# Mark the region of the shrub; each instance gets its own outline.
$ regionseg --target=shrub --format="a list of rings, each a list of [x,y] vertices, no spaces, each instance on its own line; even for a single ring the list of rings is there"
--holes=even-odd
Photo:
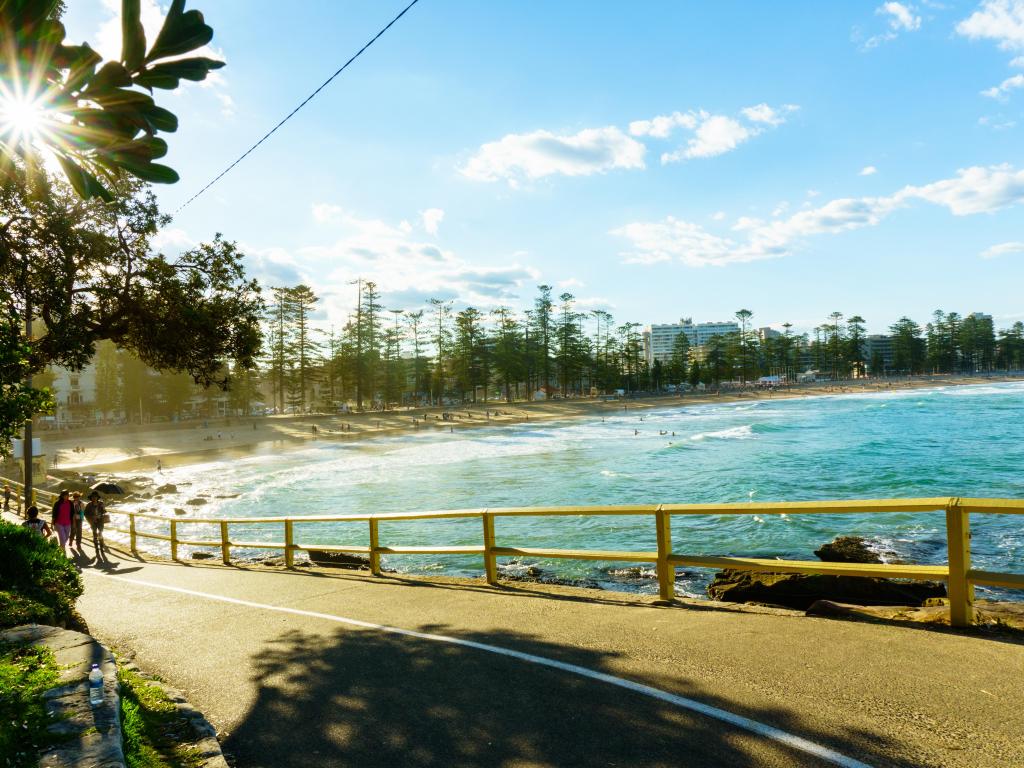
[[[59,624],[74,618],[74,602],[83,592],[82,579],[74,565],[62,552],[57,544],[43,539],[31,531],[20,526],[0,522],[0,589],[7,593],[0,601],[0,628],[24,622],[18,618],[24,616],[31,622],[34,616],[43,616],[41,609],[49,612],[49,620]]]
[[[59,669],[50,650],[29,646],[0,646],[0,712],[0,763],[13,768],[33,768],[39,764],[38,751],[54,740],[47,730],[51,722],[45,707],[42,694],[59,682]]]

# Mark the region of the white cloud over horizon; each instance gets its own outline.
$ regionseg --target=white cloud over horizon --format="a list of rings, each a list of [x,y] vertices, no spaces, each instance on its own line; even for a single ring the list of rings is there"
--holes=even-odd
[[[900,33],[918,31],[921,26],[921,16],[917,15],[914,6],[905,3],[892,1],[884,3],[875,9],[875,14],[884,17],[888,25],[888,29],[866,39],[860,47],[862,51],[868,51],[897,38]],[[856,30],[855,39],[860,37],[860,30]]]
[[[692,267],[727,264],[787,256],[804,238],[824,234],[834,234],[876,225],[896,210],[916,201],[922,201],[947,208],[955,217],[995,211],[1024,201],[1024,170],[1018,171],[1007,165],[984,167],[979,166],[958,170],[956,176],[920,186],[907,185],[890,196],[835,199],[817,207],[801,211],[786,218],[774,218],[770,221],[741,217],[732,230],[746,235],[741,239],[714,233],[697,224],[670,216],[661,221],[635,222],[613,229],[610,233],[630,241],[630,248],[621,254],[626,263],[649,264],[675,260]]]

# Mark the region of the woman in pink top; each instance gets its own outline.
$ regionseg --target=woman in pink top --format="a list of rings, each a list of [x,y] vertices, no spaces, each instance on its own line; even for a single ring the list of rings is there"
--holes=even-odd
[[[54,504],[52,510],[52,520],[53,526],[57,533],[59,543],[66,555],[66,546],[71,534],[73,522],[73,506],[69,496],[69,490],[61,490],[58,500]]]

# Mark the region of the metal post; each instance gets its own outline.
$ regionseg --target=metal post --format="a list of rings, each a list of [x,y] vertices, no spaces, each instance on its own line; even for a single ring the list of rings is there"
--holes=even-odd
[[[658,558],[656,567],[659,586],[659,598],[663,601],[670,601],[674,599],[674,592],[675,570],[668,558],[671,553],[672,546],[671,541],[671,515],[663,510],[663,505],[659,505],[655,513],[656,523],[657,545]]]
[[[484,541],[484,558],[485,572],[487,583],[494,586],[498,585],[498,579],[496,557],[493,552],[495,545],[495,537],[494,516],[485,509],[482,514]]]
[[[293,523],[291,519],[285,519],[285,567],[291,569],[294,564],[294,550],[293,527]]]
[[[960,507],[960,498],[951,499],[946,509],[946,518],[949,574],[947,587],[950,609],[950,622],[952,626],[961,627],[971,626],[974,620],[974,588],[967,578],[967,573],[971,568],[969,514]]]
[[[369,521],[369,542],[370,552],[369,557],[371,574],[375,576],[380,576],[381,574],[379,547],[379,528],[378,526],[379,520],[372,518]]]

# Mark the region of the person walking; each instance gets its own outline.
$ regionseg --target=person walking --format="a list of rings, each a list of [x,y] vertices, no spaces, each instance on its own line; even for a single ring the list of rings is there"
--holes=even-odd
[[[39,518],[38,507],[32,506],[28,509],[27,516],[29,518],[20,525],[32,531],[44,539],[49,537],[52,532],[48,524],[43,520]]]
[[[68,489],[64,489],[60,491],[57,501],[54,504],[51,511],[51,522],[57,533],[58,541],[64,554],[67,554],[67,544],[70,539],[73,521],[73,507]]]
[[[105,545],[103,534],[104,519],[106,514],[104,504],[97,491],[93,491],[89,497],[89,502],[85,508],[85,518],[91,527],[96,559],[99,560],[104,553]]]
[[[81,553],[82,549],[82,540],[84,520],[84,503],[82,500],[80,492],[74,492],[72,496],[72,506],[73,510],[71,539],[72,543],[72,548],[77,548]]]
[[[4,495],[4,511],[10,511],[10,504],[12,496],[12,492],[9,485],[5,484],[3,489]]]

